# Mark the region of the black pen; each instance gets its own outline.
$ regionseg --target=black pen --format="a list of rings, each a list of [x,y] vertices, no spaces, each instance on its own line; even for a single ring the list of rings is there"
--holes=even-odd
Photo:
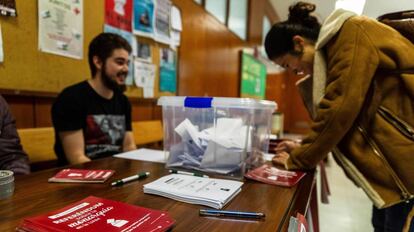
[[[148,172],[143,172],[126,178],[120,179],[122,180],[117,180],[111,183],[111,186],[117,186],[122,185],[129,182],[140,179],[146,177],[151,173]]]
[[[249,212],[231,211],[221,210],[201,209],[200,208],[199,213],[200,215],[205,216],[226,216],[230,217],[247,218],[259,219],[265,217],[265,213]]]

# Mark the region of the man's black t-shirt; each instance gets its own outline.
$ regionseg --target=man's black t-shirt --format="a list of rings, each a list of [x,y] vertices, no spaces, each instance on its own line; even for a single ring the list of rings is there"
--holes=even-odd
[[[127,97],[120,92],[115,91],[113,97],[109,100],[102,97],[91,87],[87,81],[65,88],[58,97],[52,107],[52,119],[55,130],[55,152],[61,165],[68,163],[58,133],[65,131],[73,131],[82,129],[84,137],[85,149],[85,154],[92,159],[112,155],[121,152],[124,135],[126,131],[131,131],[131,107]]]

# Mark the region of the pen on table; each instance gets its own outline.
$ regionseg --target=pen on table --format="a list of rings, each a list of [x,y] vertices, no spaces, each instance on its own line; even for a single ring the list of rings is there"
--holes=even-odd
[[[173,170],[169,170],[170,173],[180,174],[189,175],[201,177],[209,178],[209,176],[198,173],[195,173],[183,171]]]
[[[132,181],[140,179],[146,177],[151,173],[148,172],[144,172],[140,173],[137,173],[139,174],[135,175],[118,180],[115,181],[111,183],[111,186],[118,186]]]
[[[199,211],[199,215],[206,216],[226,216],[230,217],[247,218],[259,219],[265,217],[265,213],[249,212],[232,211],[220,210],[200,209]]]

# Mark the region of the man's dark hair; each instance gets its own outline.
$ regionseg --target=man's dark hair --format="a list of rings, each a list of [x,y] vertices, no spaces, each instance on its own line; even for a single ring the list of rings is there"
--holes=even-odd
[[[314,4],[303,2],[299,2],[289,7],[289,16],[288,20],[274,24],[271,29],[267,34],[265,40],[265,49],[269,59],[273,59],[279,57],[288,53],[294,53],[293,36],[298,35],[302,36],[314,42],[317,40],[320,30],[321,26],[316,17],[310,14],[317,8]]]
[[[104,63],[108,57],[110,57],[115,49],[125,49],[130,54],[132,50],[131,46],[127,40],[120,36],[116,34],[110,33],[101,33],[92,40],[89,45],[88,59],[92,77],[96,76],[97,69],[93,62],[93,57],[96,56]]]

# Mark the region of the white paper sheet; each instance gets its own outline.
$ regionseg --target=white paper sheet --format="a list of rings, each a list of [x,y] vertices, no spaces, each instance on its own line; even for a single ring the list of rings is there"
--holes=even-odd
[[[68,57],[79,59],[83,59],[83,0],[76,1],[54,0],[56,1],[40,0],[38,2],[38,21],[39,29],[38,36],[39,48],[41,51]]]
[[[134,59],[134,77],[135,83],[137,87],[152,87],[154,86],[155,78],[155,70],[156,68],[154,64],[146,63],[138,59]]]
[[[4,60],[3,43],[2,34],[1,25],[0,28],[0,62],[1,64]]]
[[[151,149],[142,148],[140,149],[114,155],[114,157],[128,159],[145,161],[161,163],[165,163],[168,157],[168,151],[166,154],[164,151]]]

